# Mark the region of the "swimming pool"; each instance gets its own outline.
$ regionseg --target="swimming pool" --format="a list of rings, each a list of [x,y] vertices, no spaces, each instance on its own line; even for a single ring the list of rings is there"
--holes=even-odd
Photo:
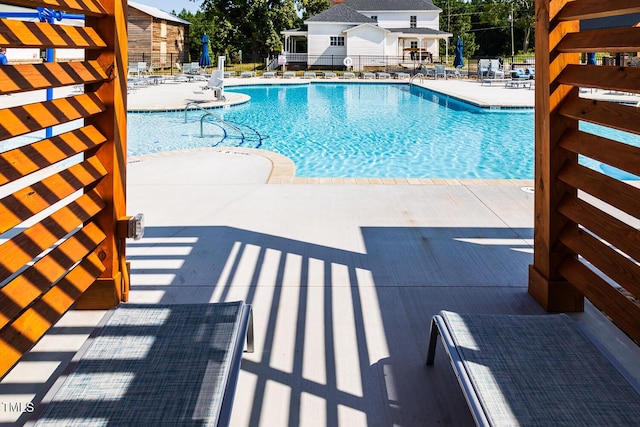
[[[211,112],[242,129],[246,135],[242,146],[256,146],[285,155],[295,161],[297,177],[416,177],[439,178],[533,178],[534,142],[534,118],[532,109],[496,110],[476,107],[416,86],[392,84],[316,83],[308,85],[245,86],[226,89],[247,94],[251,97],[251,102]],[[202,138],[200,132],[201,111],[190,112],[185,124],[183,111],[162,113],[137,113],[128,115],[129,156],[158,152],[215,145],[234,145],[239,143],[239,133],[229,127],[204,123]]]

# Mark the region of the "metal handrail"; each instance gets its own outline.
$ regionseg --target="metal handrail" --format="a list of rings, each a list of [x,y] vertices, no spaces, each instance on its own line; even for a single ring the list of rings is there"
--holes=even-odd
[[[409,79],[409,84],[412,84],[413,80],[418,77],[424,78],[426,76],[422,73],[418,73],[414,75]]]
[[[201,110],[205,113],[200,118],[200,137],[204,138],[204,118],[210,117],[216,121],[227,126],[240,134],[241,146],[247,139],[247,137],[242,129],[230,122],[225,120],[218,115],[202,107],[196,102],[189,102],[184,109],[184,121],[186,124],[188,120],[187,115],[190,107],[194,105],[196,110]],[[256,133],[258,140],[258,148],[262,143],[263,137],[255,130],[247,126],[251,130]],[[223,140],[227,137],[227,133],[223,126],[217,123],[211,123],[218,125],[224,132]]]

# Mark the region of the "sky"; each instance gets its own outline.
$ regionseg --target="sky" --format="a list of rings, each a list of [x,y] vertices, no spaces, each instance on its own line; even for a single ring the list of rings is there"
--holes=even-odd
[[[187,0],[135,0],[136,2],[147,5],[155,7],[164,11],[170,13],[175,10],[176,14],[182,11],[183,8],[193,13],[194,13],[198,10],[201,3],[199,0],[195,2]]]

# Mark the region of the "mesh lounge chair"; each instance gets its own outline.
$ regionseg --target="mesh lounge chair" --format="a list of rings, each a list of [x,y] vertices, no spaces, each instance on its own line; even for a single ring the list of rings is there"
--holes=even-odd
[[[342,76],[345,79],[349,79],[354,78],[356,77],[355,73],[351,72],[344,72]]]
[[[308,79],[312,79],[316,78],[316,73],[311,71],[307,71],[303,73],[303,78]]]
[[[466,314],[443,311],[433,317],[427,353],[427,365],[433,365],[438,334],[442,337],[442,342],[474,418],[478,426],[534,425],[558,426],[637,425],[640,418],[639,384],[626,373],[612,357],[602,351],[602,345],[574,320],[564,314],[542,315]]]
[[[390,78],[390,74],[386,72],[377,72],[377,75],[378,79],[388,79]]]
[[[283,78],[294,78],[296,77],[296,73],[293,71],[285,71],[283,74]]]
[[[447,77],[446,74],[445,66],[443,65],[436,65],[435,68],[435,73],[434,78],[437,79],[438,79],[439,76],[446,80]]]
[[[361,75],[363,79],[373,79],[375,78],[375,74],[372,72],[362,72]]]
[[[264,72],[262,75],[263,78],[274,78],[276,76],[276,72],[268,71],[269,72]]]
[[[336,78],[337,76],[335,72],[324,72],[323,74],[323,78],[327,79],[328,78]]]

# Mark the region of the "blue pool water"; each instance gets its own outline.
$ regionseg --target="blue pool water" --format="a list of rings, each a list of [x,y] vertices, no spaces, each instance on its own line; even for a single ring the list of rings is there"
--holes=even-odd
[[[186,125],[183,112],[128,114],[129,156],[181,149],[217,145],[237,145],[260,148],[282,154],[292,159],[296,166],[296,175],[304,177],[416,177],[439,178],[533,178],[534,140],[534,110],[499,110],[481,109],[437,93],[413,86],[403,85],[339,84],[312,84],[291,86],[250,86],[225,89],[247,94],[252,98],[249,103],[210,111],[243,130],[245,138],[242,142],[239,133],[231,127],[205,123],[203,129],[204,137],[200,137],[200,119],[202,111],[189,112]]]

